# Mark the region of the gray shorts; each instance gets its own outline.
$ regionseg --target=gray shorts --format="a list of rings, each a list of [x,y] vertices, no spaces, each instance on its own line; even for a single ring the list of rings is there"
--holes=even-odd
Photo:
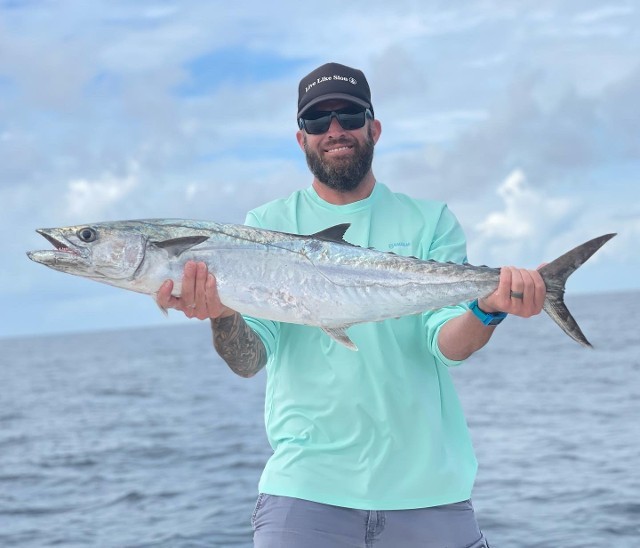
[[[379,511],[358,510],[317,503],[289,497],[260,494],[252,518],[255,548],[452,548],[488,548],[488,544],[478,526],[471,501],[467,501],[438,507],[407,510]]]

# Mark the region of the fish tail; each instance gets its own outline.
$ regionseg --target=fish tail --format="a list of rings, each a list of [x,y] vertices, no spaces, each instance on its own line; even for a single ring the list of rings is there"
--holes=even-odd
[[[539,271],[545,283],[547,291],[543,308],[567,335],[579,343],[587,347],[592,347],[568,309],[564,303],[565,284],[570,275],[583,264],[599,249],[616,234],[614,233],[601,236],[582,244],[542,267]]]

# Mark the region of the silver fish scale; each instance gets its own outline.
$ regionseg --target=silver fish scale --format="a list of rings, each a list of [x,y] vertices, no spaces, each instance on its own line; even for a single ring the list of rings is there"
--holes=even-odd
[[[167,220],[148,220],[137,223],[130,222],[120,228],[144,232],[150,242],[197,235],[208,235],[208,239],[176,257],[156,256],[157,252],[148,249],[146,261],[150,263],[133,283],[137,292],[154,293],[164,279],[174,279],[174,294],[180,295],[182,269],[187,260],[204,261],[216,277],[219,294],[224,304],[242,313],[271,320],[325,327],[334,327],[398,317],[455,304],[487,294],[497,286],[500,270],[422,260],[330,241],[237,225],[204,222]]]
[[[326,327],[341,326],[369,321],[377,321],[460,303],[488,293],[497,286],[500,270],[494,269],[432,262],[336,243],[282,235],[271,235],[258,245],[243,229],[238,235],[232,250],[225,252],[225,261],[208,261],[209,267],[216,273],[221,298],[227,305],[244,313],[268,319]],[[194,249],[194,259],[207,261],[202,253],[205,249],[210,252],[220,244],[205,242]],[[245,260],[250,249],[252,266]]]

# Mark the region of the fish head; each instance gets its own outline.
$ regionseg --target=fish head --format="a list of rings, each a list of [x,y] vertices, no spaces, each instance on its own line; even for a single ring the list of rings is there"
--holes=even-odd
[[[38,229],[37,232],[47,239],[56,249],[27,252],[28,257],[32,260],[59,271],[108,283],[133,279],[136,272],[144,260],[147,238],[138,231],[127,230],[110,223],[98,223],[89,225],[80,225],[60,228]]]

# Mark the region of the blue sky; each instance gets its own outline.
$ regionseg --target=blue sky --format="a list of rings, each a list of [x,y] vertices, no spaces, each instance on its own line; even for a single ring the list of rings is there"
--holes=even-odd
[[[595,292],[639,289],[640,191],[640,9],[634,1],[493,1],[429,2],[325,1],[320,5],[299,2],[145,1],[0,1],[0,229],[3,241],[0,293],[9,310],[0,324],[0,337],[166,323],[150,298],[55,272],[29,261],[24,251],[49,247],[34,229],[96,221],[153,217],[180,217],[242,223],[246,210],[310,184],[311,178],[295,141],[295,107],[299,77],[326,61],[337,61],[363,69],[370,81],[375,111],[384,128],[373,165],[377,178],[396,190],[418,197],[445,200],[463,224],[468,238],[470,261],[477,264],[535,266],[592,237],[613,231],[620,234],[570,280],[569,292]],[[183,321],[174,313],[168,321]]]

